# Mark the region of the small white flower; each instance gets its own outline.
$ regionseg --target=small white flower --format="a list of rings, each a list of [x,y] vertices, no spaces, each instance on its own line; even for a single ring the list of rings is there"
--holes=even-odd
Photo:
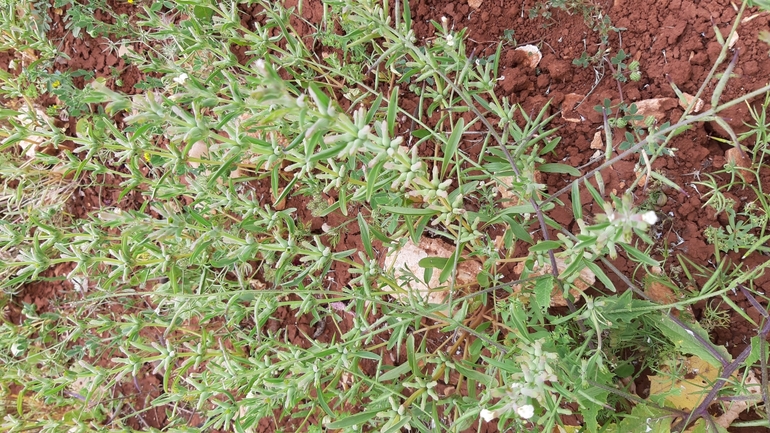
[[[446,37],[447,45],[450,46],[454,46],[454,39],[453,35],[449,34],[447,34]]]
[[[185,82],[189,77],[186,73],[183,73],[177,77],[173,78],[173,81],[181,85],[183,85]]]
[[[482,409],[480,416],[484,421],[489,422],[498,417],[496,411],[490,411],[486,409]]]
[[[267,74],[266,68],[266,64],[264,60],[265,59],[258,59],[255,63],[255,67],[263,76]]]
[[[658,217],[654,211],[649,211],[644,213],[641,217],[644,222],[650,225],[654,225],[658,221]]]
[[[524,419],[530,419],[534,414],[534,409],[533,405],[524,405],[517,408],[516,411],[519,416]]]

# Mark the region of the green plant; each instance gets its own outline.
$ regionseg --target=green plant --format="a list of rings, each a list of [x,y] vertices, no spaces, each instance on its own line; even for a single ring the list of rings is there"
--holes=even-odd
[[[32,420],[22,410],[7,415],[2,424],[7,431],[93,429],[123,432],[138,413],[156,409],[167,414],[165,431],[187,432],[192,415],[204,421],[195,429],[254,430],[263,418],[288,423],[292,429],[462,431],[483,420],[499,419],[500,428],[552,431],[569,413],[581,416],[587,430],[622,429],[637,416],[654,416],[662,427],[688,415],[643,399],[616,385],[676,355],[694,354],[722,369],[723,380],[745,364],[715,348],[697,325],[679,320],[670,310],[736,290],[760,272],[712,276],[695,297],[664,306],[648,300],[628,275],[614,275],[630,289],[616,294],[608,258],[624,257],[645,267],[661,266],[650,254],[653,242],[646,232],[659,216],[636,205],[631,190],[607,195],[600,175],[549,161],[560,140],[545,107],[532,116],[495,92],[502,43],[493,55],[473,62],[465,51],[465,32],[436,21],[437,37],[427,44],[416,41],[408,1],[391,17],[389,5],[374,1],[330,1],[312,39],[301,37],[292,24],[299,15],[278,3],[260,1],[259,25],[243,27],[237,4],[203,1],[144,5],[130,36],[147,47],[125,54],[143,73],[156,75],[139,86],[153,91],[130,96],[91,76],[84,90],[69,86],[59,95],[79,107],[73,136],[46,122],[22,123],[16,110],[3,111],[0,245],[2,288],[20,308],[21,324],[0,324],[1,381],[24,391],[11,396],[23,403],[29,394],[66,413]],[[662,155],[673,133],[751,95],[670,125],[652,126],[628,139],[628,148],[602,166],[634,153]],[[56,277],[73,288],[48,312],[15,296],[24,284],[42,279],[54,266],[68,266],[68,274]],[[422,272],[381,264],[409,241],[416,245],[425,237],[451,245],[447,256],[421,258]],[[113,191],[116,200],[77,217],[63,212],[67,193],[94,185]],[[15,146],[35,133],[55,143],[71,141],[76,149],[27,159]],[[22,87],[7,79],[7,97],[34,99],[42,82],[62,89],[70,72],[32,78]],[[573,234],[548,215],[568,191],[579,231]],[[447,301],[437,305],[406,285],[435,275]],[[145,401],[119,393],[145,377],[157,377],[159,393]],[[550,193],[540,178],[545,172],[574,177],[567,190]],[[586,278],[586,269],[602,284],[593,295],[575,293]],[[521,279],[511,283],[503,268],[514,261],[523,263]],[[463,283],[459,266],[478,261],[479,275]],[[317,42],[339,55],[319,59],[310,45]],[[417,101],[415,112],[405,111],[400,101],[406,91]],[[480,137],[481,150],[472,157],[465,149],[471,139]],[[555,294],[563,296],[568,312],[550,309]],[[234,56],[231,46],[248,46],[247,59]],[[594,215],[582,214],[586,198],[597,204]],[[620,119],[636,119],[633,107],[622,107]],[[314,231],[312,217],[336,223]],[[709,417],[705,406],[691,409],[692,418]],[[740,394],[714,384],[714,396]],[[527,256],[511,257],[517,244],[525,246]],[[184,17],[178,24],[168,19],[168,12]],[[761,328],[756,335],[762,341],[770,330]],[[490,234],[504,232],[499,246]],[[547,226],[560,232],[553,240]],[[357,234],[356,243],[340,243]]]
[[[719,308],[723,305],[721,303],[717,306],[707,305],[699,322],[704,329],[709,332],[719,328],[729,328],[731,322],[729,310]]]
[[[766,228],[767,222],[767,215],[762,209],[758,209],[756,205],[752,202],[745,205],[742,211],[738,213],[734,212],[732,206],[726,206],[724,210],[728,219],[727,227],[709,227],[705,230],[704,234],[708,242],[714,245],[717,250],[725,252],[731,251],[736,252],[742,249],[747,249],[768,252],[770,248],[763,246],[759,240]]]
[[[624,51],[623,49],[620,49],[615,56],[610,59],[610,63],[616,67],[613,76],[617,81],[625,82],[629,79],[632,81],[639,81],[641,78],[641,73],[639,69],[640,64],[636,59],[627,64],[625,62],[629,57]]]

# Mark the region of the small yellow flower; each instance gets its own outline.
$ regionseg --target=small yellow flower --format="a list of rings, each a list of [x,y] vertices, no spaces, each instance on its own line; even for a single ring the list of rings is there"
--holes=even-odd
[[[127,0],[128,5],[129,4],[133,4],[135,2],[132,0]]]
[[[149,162],[151,158],[150,154],[148,153],[150,152],[144,152],[144,156],[143,154],[145,160]]]
[[[58,80],[57,80],[53,82],[52,85],[53,88],[57,88],[61,86],[61,82]]]

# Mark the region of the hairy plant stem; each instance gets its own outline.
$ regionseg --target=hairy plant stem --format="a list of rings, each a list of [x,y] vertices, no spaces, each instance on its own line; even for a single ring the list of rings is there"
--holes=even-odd
[[[459,336],[454,344],[450,347],[446,353],[451,354],[455,353],[458,349],[465,341],[470,334],[463,331]],[[409,407],[418,397],[427,392],[427,388],[419,388],[401,405],[404,407]],[[469,326],[470,329],[475,329],[483,321],[486,307],[482,306],[481,311],[474,319]],[[431,381],[437,381],[443,377],[446,367],[443,363],[436,368],[436,369],[431,377]],[[458,387],[460,386],[460,382],[458,382]]]
[[[765,93],[770,92],[770,84],[726,103],[716,108],[712,108],[695,116],[688,118],[654,133],[650,135],[633,146],[585,174],[551,195],[540,203],[541,206],[551,202],[563,194],[571,191],[573,184],[584,182],[596,173],[609,167],[628,156],[632,155],[651,142],[651,139],[656,139],[664,135],[673,133],[677,130],[683,127],[691,124],[708,120],[709,118],[722,111],[737,104],[750,100]],[[668,137],[663,141],[666,142],[672,137]]]
[[[766,340],[762,338],[759,339],[760,351],[761,388],[762,400],[766,407],[770,407],[770,397],[768,393],[767,345]],[[763,316],[766,321],[770,320],[770,314],[761,305],[745,286],[741,284],[739,288],[751,305]],[[767,413],[768,419],[770,422],[770,413]]]

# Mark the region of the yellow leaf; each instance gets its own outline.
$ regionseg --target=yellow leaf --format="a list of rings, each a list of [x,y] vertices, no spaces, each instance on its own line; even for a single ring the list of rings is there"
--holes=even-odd
[[[692,356],[685,359],[676,368],[664,367],[658,375],[649,376],[650,384],[650,396],[665,396],[665,401],[675,408],[682,410],[691,410],[700,405],[701,401],[711,389],[713,384],[719,376],[719,369],[713,366],[696,356]]]

